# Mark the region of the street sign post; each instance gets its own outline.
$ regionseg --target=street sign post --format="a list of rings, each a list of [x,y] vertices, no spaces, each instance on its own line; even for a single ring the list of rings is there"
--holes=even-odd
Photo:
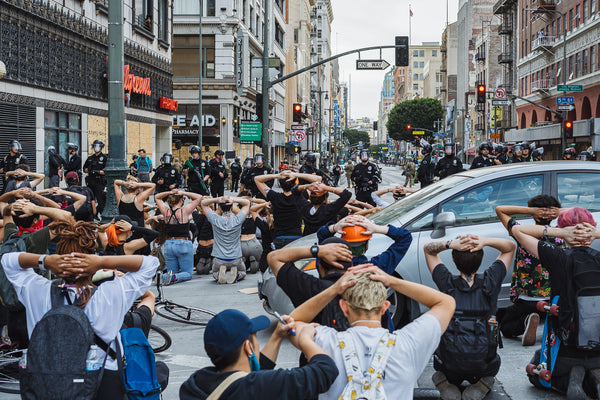
[[[493,99],[492,101],[492,105],[495,106],[509,106],[511,105],[511,101],[509,100],[499,100]]]
[[[583,86],[581,85],[557,85],[557,91],[562,92],[570,91],[573,92],[582,92],[583,90]]]
[[[249,143],[251,144],[257,142],[261,142],[261,133],[262,123],[249,120],[240,120],[240,141],[243,143]]]
[[[573,104],[574,102],[574,97],[570,96],[558,96],[560,97],[556,97],[556,104]]]
[[[391,65],[385,60],[382,59],[378,60],[356,60],[356,69],[359,70],[383,70],[389,67]]]
[[[557,111],[571,111],[575,109],[575,106],[571,104],[560,104],[558,105],[557,106]]]
[[[504,100],[506,97],[506,90],[503,88],[496,88],[494,92],[494,98],[498,100]]]
[[[445,136],[445,133],[443,132],[435,132],[431,135],[433,135],[433,137],[441,137]]]

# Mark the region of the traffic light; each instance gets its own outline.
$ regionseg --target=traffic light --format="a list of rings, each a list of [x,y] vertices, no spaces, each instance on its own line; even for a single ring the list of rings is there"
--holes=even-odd
[[[564,127],[564,136],[566,139],[570,139],[573,138],[573,122],[571,121],[565,121],[563,125]]]
[[[301,149],[300,146],[295,146],[294,148],[294,152],[296,153],[300,153]]]
[[[406,128],[409,132],[412,128],[410,124],[407,124]]]
[[[479,104],[486,103],[486,86],[484,85],[478,85],[477,90],[477,103]]]
[[[302,111],[302,105],[299,103],[294,103],[293,106],[293,121],[299,123],[303,122],[302,121],[302,115],[301,117]]]
[[[331,143],[333,144],[330,144],[330,150],[333,151],[334,151],[335,147],[335,144]]]
[[[409,55],[408,36],[395,36],[395,45],[404,47],[395,47],[395,65],[400,67],[400,66],[404,67],[409,66]]]

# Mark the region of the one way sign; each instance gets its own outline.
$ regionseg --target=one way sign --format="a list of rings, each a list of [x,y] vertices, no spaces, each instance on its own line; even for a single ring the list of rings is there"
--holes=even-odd
[[[359,70],[383,70],[389,67],[391,65],[385,60],[379,59],[381,60],[356,60],[356,69]]]

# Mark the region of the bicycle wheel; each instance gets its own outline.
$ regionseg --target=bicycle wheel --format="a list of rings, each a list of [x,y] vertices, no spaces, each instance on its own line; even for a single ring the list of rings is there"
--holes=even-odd
[[[155,313],[164,318],[177,322],[194,325],[205,326],[215,313],[203,309],[192,307],[179,305],[174,303],[168,302],[169,303],[163,304],[155,309]]]
[[[159,327],[151,324],[148,339],[154,353],[162,352],[168,349],[172,345],[172,340],[170,336],[166,331]]]
[[[0,392],[15,394],[20,394],[19,372],[18,365],[22,352],[15,350],[14,351],[0,352]]]

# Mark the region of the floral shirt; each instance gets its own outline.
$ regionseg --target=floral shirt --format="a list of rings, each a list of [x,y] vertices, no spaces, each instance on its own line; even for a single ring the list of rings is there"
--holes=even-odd
[[[536,298],[548,298],[550,295],[550,284],[549,273],[537,258],[530,254],[517,242],[518,246],[517,248],[511,282],[510,298],[513,303],[521,296],[531,299]],[[547,236],[537,239],[561,247],[565,247],[564,239]],[[511,232],[512,227],[519,224],[514,218],[510,218],[507,229]]]

